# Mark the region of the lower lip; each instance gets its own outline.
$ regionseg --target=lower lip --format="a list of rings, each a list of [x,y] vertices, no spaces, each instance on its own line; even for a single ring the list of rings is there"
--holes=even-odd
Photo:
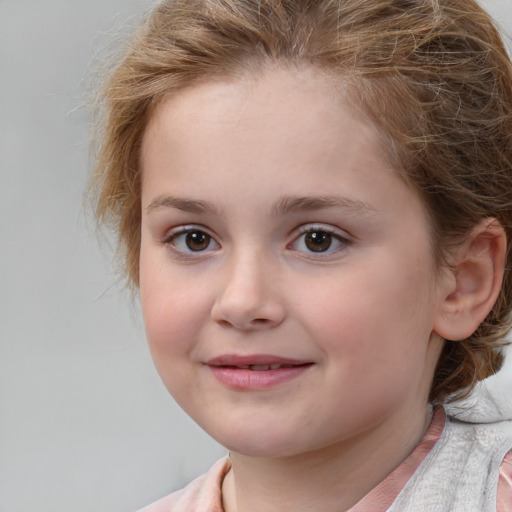
[[[308,370],[312,365],[308,364],[299,366],[279,368],[274,370],[265,370],[259,371],[222,366],[209,366],[209,367],[216,379],[226,386],[236,390],[262,390],[270,388],[294,379],[298,377]]]

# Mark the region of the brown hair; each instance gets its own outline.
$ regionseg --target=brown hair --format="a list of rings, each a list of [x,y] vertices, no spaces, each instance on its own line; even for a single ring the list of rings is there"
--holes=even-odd
[[[118,234],[120,252],[129,281],[137,286],[141,211],[141,176],[139,160],[142,137],[153,110],[163,99],[196,82],[216,76],[225,76],[277,62],[318,67],[349,84],[372,120],[382,129],[389,155],[398,171],[422,196],[431,220],[434,252],[440,265],[449,247],[464,238],[475,224],[487,218],[497,218],[506,231],[507,240],[512,240],[512,65],[490,17],[472,0],[169,0],[161,2],[144,20],[99,93],[96,167],[90,190],[99,223],[109,223]],[[510,272],[506,272],[499,298],[491,312],[473,335],[462,341],[447,341],[438,364],[430,397],[435,402],[467,394],[476,383],[501,367],[503,338],[510,328],[512,289]],[[507,257],[507,269],[512,259],[510,250]]]

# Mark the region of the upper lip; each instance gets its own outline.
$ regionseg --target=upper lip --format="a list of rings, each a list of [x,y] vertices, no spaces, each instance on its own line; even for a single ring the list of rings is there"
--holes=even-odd
[[[288,365],[297,366],[313,363],[310,361],[265,354],[246,355],[227,354],[219,356],[207,360],[205,364],[212,366],[246,367],[256,365]]]

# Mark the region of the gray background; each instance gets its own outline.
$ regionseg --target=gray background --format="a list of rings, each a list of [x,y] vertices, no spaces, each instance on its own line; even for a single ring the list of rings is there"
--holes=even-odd
[[[224,453],[222,448],[211,441],[170,399],[155,372],[147,350],[137,304],[116,286],[109,261],[110,251],[106,242],[100,249],[94,234],[94,227],[82,208],[82,196],[88,173],[88,117],[84,108],[83,77],[95,52],[112,39],[112,30],[132,26],[150,2],[131,0],[90,0],[82,2],[67,0],[0,0],[0,389],[0,512],[130,512],[183,485]],[[512,33],[512,0],[489,0],[485,3],[508,31]],[[512,368],[511,360],[501,376],[510,383]]]

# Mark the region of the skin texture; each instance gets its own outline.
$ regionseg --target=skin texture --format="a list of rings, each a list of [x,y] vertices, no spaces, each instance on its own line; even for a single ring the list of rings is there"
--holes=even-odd
[[[390,472],[411,452],[425,431],[427,399],[435,365],[443,344],[439,331],[447,324],[446,297],[455,297],[456,283],[453,273],[436,270],[430,245],[429,226],[421,200],[385,161],[376,129],[350,108],[350,99],[325,76],[308,70],[270,69],[258,76],[208,82],[187,89],[157,108],[143,140],[142,236],[140,258],[140,292],[148,339],[157,370],[172,395],[192,418],[232,453],[233,466],[223,489],[226,510],[344,510],[354,504]],[[261,385],[246,379],[240,389],[218,380],[208,362],[227,355],[259,360],[271,356],[309,364],[286,381]],[[326,251],[312,252],[305,231],[326,238]],[[183,229],[195,230],[206,244],[189,247]]]

